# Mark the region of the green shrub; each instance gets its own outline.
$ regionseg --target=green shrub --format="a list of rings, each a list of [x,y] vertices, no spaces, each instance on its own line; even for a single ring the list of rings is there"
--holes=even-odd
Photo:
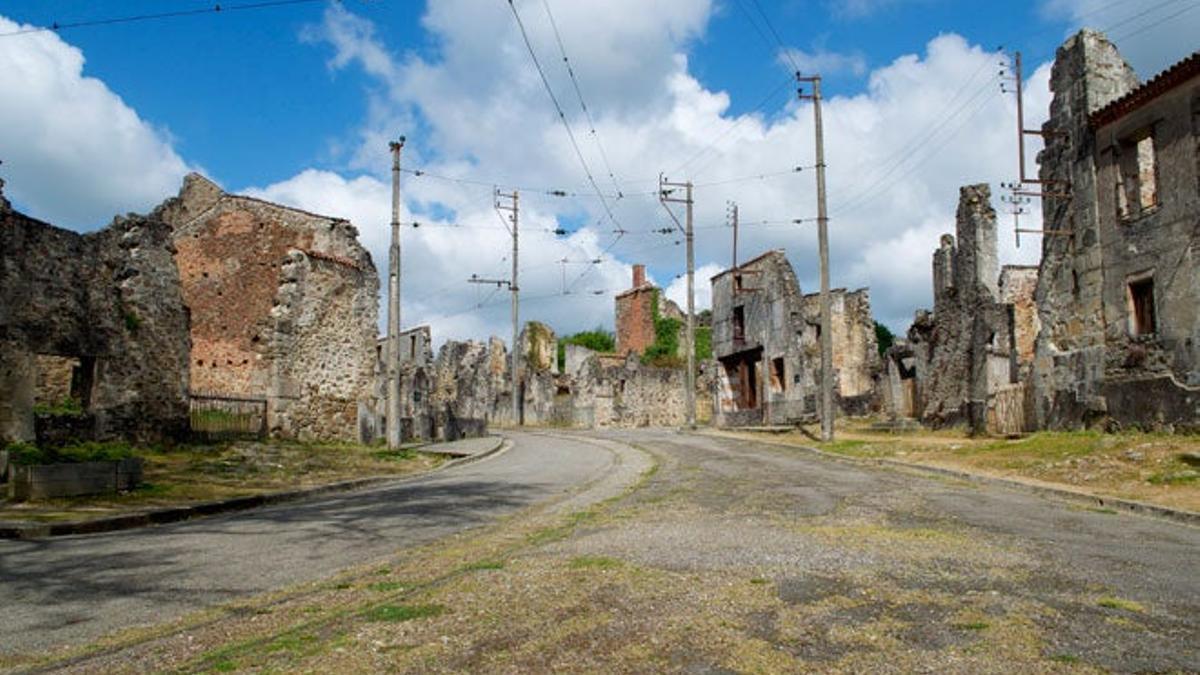
[[[79,400],[69,397],[52,404],[38,404],[34,406],[34,414],[56,416],[81,416],[85,414],[82,404]]]
[[[19,443],[9,444],[5,449],[9,452],[10,462],[21,465],[28,465],[89,462],[94,461],[114,461],[134,457],[134,449],[125,442],[82,442],[59,448],[39,448],[29,443]]]
[[[592,330],[580,332],[562,339],[558,344],[558,361],[560,372],[565,368],[565,346],[569,344],[581,346],[602,353],[612,353],[616,348],[614,335],[598,327]]]

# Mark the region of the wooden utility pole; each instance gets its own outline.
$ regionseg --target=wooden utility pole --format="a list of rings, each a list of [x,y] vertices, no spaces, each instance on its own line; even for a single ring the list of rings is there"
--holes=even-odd
[[[387,361],[387,398],[386,439],[389,449],[398,449],[401,444],[401,400],[399,364],[399,337],[401,322],[400,310],[401,306],[401,255],[399,209],[400,205],[400,172],[401,152],[406,139],[401,135],[398,140],[388,144],[392,154],[392,205],[391,238],[389,253],[388,302]]]
[[[693,199],[693,185],[691,181],[684,183],[670,183],[660,174],[659,187],[659,199],[678,227],[678,221],[668,206],[667,202],[684,203],[686,207],[685,225],[687,277],[687,312],[685,336],[687,365],[685,401],[686,411],[686,425],[688,429],[696,429],[695,379],[696,375],[695,352],[694,270]],[[685,199],[670,196],[674,190],[681,187],[685,189]]]
[[[806,96],[800,89],[800,99],[812,99],[814,112],[817,197],[818,214],[817,219],[818,233],[820,289],[820,331],[821,373],[821,437],[824,442],[832,441],[834,436],[833,382],[832,351],[831,308],[829,272],[828,223],[826,197],[826,184],[821,107],[821,78],[818,74],[806,78],[797,72],[798,83],[811,83],[812,93]]]

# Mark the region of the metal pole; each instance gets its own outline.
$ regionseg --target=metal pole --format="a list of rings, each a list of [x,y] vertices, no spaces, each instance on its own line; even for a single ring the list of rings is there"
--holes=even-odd
[[[513,346],[511,355],[513,378],[513,426],[520,426],[522,422],[520,414],[522,393],[522,389],[520,385],[519,370],[520,347],[518,343],[519,337],[519,285],[518,276],[519,272],[518,259],[519,244],[518,209],[519,192],[514,190],[512,194],[512,270],[510,290],[511,294],[511,305],[513,340]]]
[[[694,274],[693,193],[693,183],[689,180],[686,184],[686,245],[687,267],[687,312],[686,335],[687,367],[685,404],[687,408],[686,413],[686,422],[688,429],[696,429],[695,381],[696,377],[695,348]]]
[[[402,135],[397,141],[388,144],[393,156],[392,173],[392,206],[391,239],[389,255],[388,306],[388,324],[386,358],[387,387],[386,438],[389,449],[398,449],[402,442],[400,425],[401,409],[399,362],[399,336],[401,321],[400,311],[401,303],[400,297],[401,287],[400,283],[401,259],[399,209],[400,203],[400,171],[401,151],[406,139]]]
[[[819,75],[812,77],[816,152],[816,172],[818,211],[818,236],[820,279],[820,315],[821,333],[820,337],[822,402],[821,421],[821,436],[823,441],[832,441],[834,436],[833,380],[832,351],[831,308],[829,272],[828,223],[826,197],[826,184],[820,87],[821,79]]]

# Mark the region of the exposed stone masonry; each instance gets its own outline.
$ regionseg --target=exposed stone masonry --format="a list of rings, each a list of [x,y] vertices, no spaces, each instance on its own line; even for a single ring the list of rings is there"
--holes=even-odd
[[[904,361],[911,351],[915,381],[911,410],[893,409],[902,416],[910,412],[931,426],[966,424],[979,434],[987,430],[991,398],[1000,388],[1017,382],[1023,364],[1029,364],[1031,335],[1037,331],[1031,312],[1031,295],[1036,277],[1028,268],[1007,268],[998,271],[996,216],[990,202],[990,188],[985,184],[961,187],[955,237],[945,234],[933,256],[934,312],[918,312],[904,345],[893,356],[893,380],[905,367]],[[905,394],[893,385],[892,404],[908,404]]]
[[[155,214],[172,225],[185,301],[192,312],[191,389],[196,392],[266,398],[268,406],[268,426],[273,435],[304,439],[368,440],[373,436],[376,397],[374,376],[378,278],[368,252],[359,244],[354,226],[343,220],[321,216],[243,196],[227,194],[202,176],[189,174],[178,197],[163,202]]]
[[[138,442],[180,437],[187,432],[189,323],[174,262],[170,228],[157,218],[132,215],[117,218],[105,229],[84,235],[61,229],[14,211],[0,193],[0,441],[35,441],[34,406],[40,355],[78,359],[82,380],[79,385],[86,423],[75,431],[99,439],[127,438]]]
[[[1066,41],[1057,54],[1050,85],[1054,95],[1047,124],[1048,144],[1039,156],[1041,179],[1070,193],[1070,199],[1043,199],[1044,226],[1059,235],[1045,237],[1036,298],[1041,330],[1036,342],[1035,413],[1039,428],[1073,427],[1096,421],[1156,428],[1195,427],[1200,418],[1200,272],[1195,247],[1200,220],[1200,169],[1197,165],[1200,99],[1200,60],[1194,55],[1143,87],[1111,42],[1099,33],[1084,30]]]
[[[816,296],[804,296],[789,261],[783,251],[770,251],[712,278],[713,356],[720,363],[715,370],[714,417],[717,425],[784,424],[813,419],[818,415],[820,376],[819,343],[819,302]],[[867,290],[848,293],[841,288],[833,293],[831,304],[834,348],[835,404],[843,414],[861,414],[878,408],[875,380],[881,367]]]

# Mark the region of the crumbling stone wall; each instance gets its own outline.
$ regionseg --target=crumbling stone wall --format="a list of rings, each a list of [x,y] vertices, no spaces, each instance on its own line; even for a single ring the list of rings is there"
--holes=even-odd
[[[1051,77],[1052,100],[1046,149],[1039,154],[1040,177],[1056,190],[1069,192],[1070,198],[1043,199],[1044,227],[1058,235],[1045,237],[1036,298],[1042,328],[1037,341],[1033,381],[1038,425],[1050,428],[1075,427],[1102,419],[1118,425],[1171,428],[1196,426],[1200,413],[1200,318],[1197,300],[1200,284],[1195,248],[1199,208],[1196,132],[1197,86],[1200,81],[1200,60],[1194,55],[1142,86],[1111,42],[1100,33],[1084,30],[1067,40],[1058,51]],[[1142,297],[1145,326],[1138,325],[1135,293]]]
[[[448,341],[442,347],[435,362],[428,412],[434,419],[435,434],[443,438],[448,424],[486,429],[489,424],[511,421],[511,380],[507,376],[509,368],[505,344],[498,338],[493,337],[488,343]]]
[[[583,363],[574,381],[573,398],[573,425],[588,428],[676,427],[686,423],[686,403],[685,396],[686,378],[684,369],[658,367],[642,364],[636,354],[621,356],[594,354]]]
[[[884,355],[884,368],[881,378],[881,409],[892,419],[911,419],[917,417],[916,398],[916,360],[912,346],[905,339],[897,339]]]
[[[836,406],[845,414],[866,414],[879,408],[877,381],[882,366],[869,298],[869,290],[864,288],[849,292],[845,289],[831,289],[831,320]],[[811,293],[803,296],[803,312],[807,329],[801,339],[807,371],[801,378],[814,388],[820,377],[820,344],[818,328],[820,324],[820,293]]]
[[[1038,275],[1038,267],[1007,265],[1002,268],[999,286],[1000,302],[1013,306],[1013,331],[1017,363],[1023,369],[1032,365],[1040,324],[1035,297]],[[1017,379],[1024,381],[1026,377],[1022,376]]]
[[[178,197],[166,200],[155,214],[171,225],[185,301],[192,312],[191,388],[197,392],[266,398],[268,406],[268,427],[273,435],[305,439],[367,441],[373,436],[371,418],[376,408],[375,384],[378,278],[369,254],[358,242],[356,230],[350,223],[243,196],[227,194],[199,174],[188,175]]]
[[[27,441],[36,439],[33,416],[38,354],[79,358],[87,377],[83,400],[89,434],[100,439],[125,438],[140,442],[183,436],[187,430],[189,325],[174,261],[169,227],[158,219],[134,215],[118,217],[104,230],[82,235],[55,227],[12,210],[0,191],[0,441]]]
[[[1017,335],[1028,341],[1032,322],[1026,314],[1017,322],[1015,304],[1005,301],[1006,296],[1017,300],[1028,309],[1029,272],[1014,268],[1001,276],[998,266],[995,212],[990,203],[990,188],[985,184],[961,187],[956,220],[956,238],[946,233],[933,256],[934,312],[918,312],[908,334],[908,345],[915,363],[915,410],[922,421],[935,427],[965,423],[978,433],[986,432],[989,400],[1000,387],[1017,382],[1020,348]],[[1009,284],[1002,289],[1002,278]]]

